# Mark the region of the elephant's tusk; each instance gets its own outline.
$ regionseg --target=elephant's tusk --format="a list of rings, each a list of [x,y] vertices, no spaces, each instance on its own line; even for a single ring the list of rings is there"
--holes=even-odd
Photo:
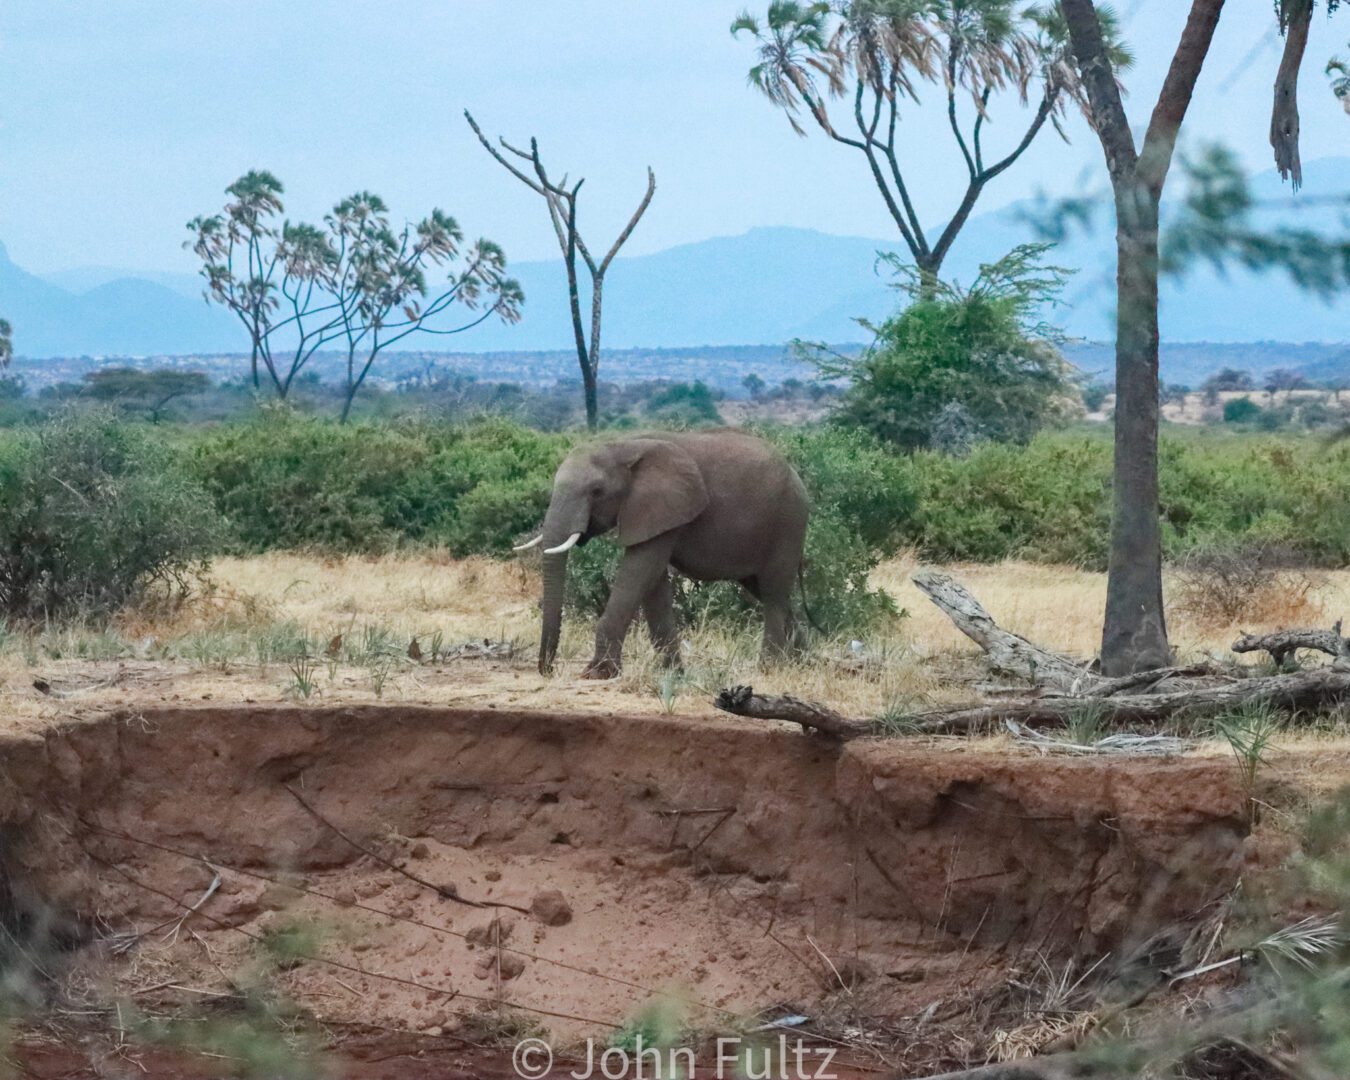
[[[544,550],[544,554],[552,555],[567,552],[576,544],[582,535],[582,532],[574,532],[568,539],[558,546]]]
[[[513,547],[512,551],[524,551],[533,548],[542,542],[543,538],[542,532],[534,538],[521,545]]]

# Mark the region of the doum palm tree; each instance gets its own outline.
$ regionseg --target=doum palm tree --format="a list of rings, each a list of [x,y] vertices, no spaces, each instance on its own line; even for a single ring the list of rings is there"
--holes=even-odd
[[[848,0],[834,4],[773,0],[763,22],[746,11],[732,23],[732,35],[751,34],[757,44],[757,61],[748,74],[750,83],[783,111],[795,133],[805,136],[804,112],[827,137],[860,153],[889,214],[922,278],[933,282],[987,185],[1024,154],[1048,122],[1063,136],[1062,122],[1069,103],[1085,104],[1082,87],[1070,55],[1067,28],[1055,4],[1018,10],[1014,0]],[[925,84],[939,88],[949,128],[967,174],[964,192],[954,212],[941,228],[929,229],[911,194],[905,171],[916,162],[904,159],[900,106],[907,99],[917,103]],[[988,146],[995,95],[1014,94],[1022,105],[1034,105],[1029,121],[995,153]],[[1107,34],[1117,70],[1132,61],[1107,18]],[[931,159],[932,149],[919,144],[912,155]]]

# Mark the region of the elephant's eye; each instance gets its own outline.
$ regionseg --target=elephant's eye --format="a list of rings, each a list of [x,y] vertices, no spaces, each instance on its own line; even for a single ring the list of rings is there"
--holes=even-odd
[[[590,493],[593,496],[600,496],[603,492],[603,485],[597,483],[592,486]]]

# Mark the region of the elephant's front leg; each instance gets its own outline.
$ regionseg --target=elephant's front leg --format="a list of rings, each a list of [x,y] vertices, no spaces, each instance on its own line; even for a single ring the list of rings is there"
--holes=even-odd
[[[582,673],[584,679],[605,679],[617,676],[621,668],[622,648],[627,632],[643,601],[666,572],[674,542],[670,536],[658,536],[652,540],[627,548],[617,570],[606,607],[597,625],[596,646],[593,658]]]
[[[673,585],[669,572],[664,571],[644,599],[642,606],[652,643],[665,667],[679,667],[680,663],[678,622],[675,615]]]

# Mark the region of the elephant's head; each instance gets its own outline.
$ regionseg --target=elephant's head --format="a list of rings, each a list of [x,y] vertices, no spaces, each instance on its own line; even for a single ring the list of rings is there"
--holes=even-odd
[[[567,552],[574,546],[617,528],[619,542],[626,547],[644,542],[689,522],[703,512],[709,501],[701,474],[692,457],[675,443],[652,437],[638,437],[597,443],[574,450],[557,470],[542,534],[517,550],[543,544],[545,559],[539,670],[547,675],[552,669],[560,635]]]

